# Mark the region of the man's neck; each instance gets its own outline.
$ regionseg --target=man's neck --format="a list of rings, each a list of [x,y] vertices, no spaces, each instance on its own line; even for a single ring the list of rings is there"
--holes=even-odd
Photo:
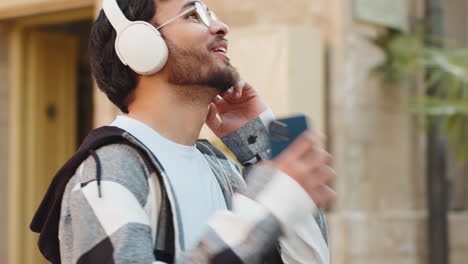
[[[166,82],[145,81],[141,80],[138,87],[135,91],[135,99],[129,106],[129,112],[128,116],[145,123],[157,132],[162,136],[176,143],[190,146],[194,145],[197,138],[206,119],[209,104],[218,93],[215,89],[207,87],[183,87],[170,84]]]

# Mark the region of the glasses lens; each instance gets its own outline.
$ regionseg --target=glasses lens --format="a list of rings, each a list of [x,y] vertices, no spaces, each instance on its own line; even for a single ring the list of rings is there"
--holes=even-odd
[[[210,13],[212,12],[208,11],[207,7],[198,2],[195,3],[196,10],[202,22],[208,27],[212,26],[211,25],[211,19],[213,19],[213,17]],[[216,17],[215,15],[214,17]]]

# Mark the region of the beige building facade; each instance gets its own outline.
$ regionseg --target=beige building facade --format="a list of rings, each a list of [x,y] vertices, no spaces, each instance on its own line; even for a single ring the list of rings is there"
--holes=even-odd
[[[314,127],[326,132],[338,177],[335,183],[339,198],[326,214],[329,218],[331,263],[342,264],[427,264],[427,217],[425,167],[425,133],[420,127],[422,120],[411,115],[405,110],[408,96],[420,93],[421,87],[386,89],[379,78],[372,73],[372,69],[384,60],[383,52],[373,45],[371,39],[384,31],[384,27],[358,21],[354,15],[356,0],[293,0],[289,1],[265,0],[250,1],[204,0],[231,28],[230,51],[233,62],[244,78],[253,84],[278,116],[300,112],[308,114]],[[28,223],[53,173],[73,151],[86,132],[92,127],[108,124],[119,113],[92,83],[87,66],[86,38],[92,21],[100,5],[100,0],[3,0],[0,4],[0,148],[0,232],[5,235],[0,237],[0,263],[19,264],[42,263],[35,247],[35,237],[28,229]],[[468,258],[468,213],[461,205],[460,210],[449,212],[450,263],[464,264]],[[468,44],[468,7],[464,0],[454,0],[447,3],[448,20],[449,34],[461,45]],[[423,18],[423,0],[407,0],[407,18]],[[467,204],[468,197],[461,195],[461,204]],[[202,136],[211,138],[209,131],[203,129]]]

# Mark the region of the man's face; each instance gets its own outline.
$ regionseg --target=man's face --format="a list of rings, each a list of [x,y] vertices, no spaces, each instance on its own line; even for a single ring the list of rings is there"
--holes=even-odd
[[[169,58],[166,66],[169,74],[169,82],[173,84],[185,86],[208,86],[216,89],[221,92],[226,90],[235,84],[239,79],[239,75],[233,66],[231,66],[229,58],[227,56],[227,42],[224,38],[229,30],[225,24],[219,21],[211,21],[210,29],[198,19],[195,10],[173,21],[165,26],[160,30],[165,39],[169,49]],[[158,1],[158,5],[156,19],[156,24],[162,24],[177,16],[184,11],[193,7],[193,1],[183,0],[169,0],[167,1]]]

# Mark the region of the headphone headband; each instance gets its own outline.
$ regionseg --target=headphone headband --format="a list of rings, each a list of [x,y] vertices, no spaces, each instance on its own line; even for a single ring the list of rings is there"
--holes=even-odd
[[[120,32],[131,23],[125,16],[122,11],[118,5],[117,0],[103,0],[103,9],[106,16],[118,34]]]

